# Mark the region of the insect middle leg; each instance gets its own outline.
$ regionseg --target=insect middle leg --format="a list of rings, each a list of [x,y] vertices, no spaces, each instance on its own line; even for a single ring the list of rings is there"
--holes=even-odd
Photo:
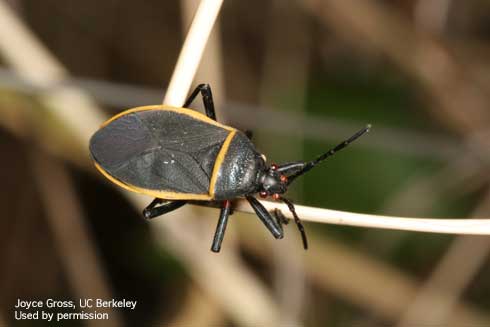
[[[223,203],[223,207],[221,209],[220,215],[216,229],[211,249],[214,252],[218,252],[220,251],[229,216],[231,212],[231,201],[227,200],[226,199]]]
[[[213,99],[211,89],[209,84],[199,84],[194,90],[183,105],[184,108],[188,108],[188,107],[194,100],[199,93],[201,93],[203,102],[205,109],[207,117],[216,121],[216,117]]]
[[[151,219],[164,214],[168,213],[181,207],[188,202],[184,200],[179,200],[171,201],[155,198],[143,211],[143,215],[145,219]],[[161,205],[157,207],[158,204],[162,204]]]

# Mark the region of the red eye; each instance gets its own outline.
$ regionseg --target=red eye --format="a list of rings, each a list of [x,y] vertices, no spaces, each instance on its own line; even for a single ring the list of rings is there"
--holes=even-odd
[[[282,183],[286,183],[288,180],[287,176],[283,175],[282,176],[281,174],[280,179]]]
[[[274,200],[279,200],[280,199],[280,195],[276,193],[277,194],[273,194],[272,196]]]
[[[262,198],[266,198],[267,196],[267,192],[263,191],[259,193],[259,196]]]
[[[277,165],[273,163],[270,168],[272,169],[270,170],[275,170],[273,171],[277,170],[278,166]]]

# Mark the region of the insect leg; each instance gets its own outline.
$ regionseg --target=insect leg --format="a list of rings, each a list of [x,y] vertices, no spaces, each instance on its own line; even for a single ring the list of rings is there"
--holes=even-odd
[[[188,202],[184,200],[166,201],[162,199],[156,198],[143,210],[143,215],[145,219],[150,219],[167,213],[177,209],[181,207]],[[157,207],[155,206],[161,203],[164,203]]]
[[[284,235],[281,226],[279,226],[266,209],[258,200],[251,196],[246,196],[246,198],[249,202],[259,218],[264,224],[276,239],[282,239]]]
[[[220,251],[229,216],[231,211],[231,201],[227,200],[226,199],[223,203],[223,207],[221,209],[220,215],[216,229],[211,249],[214,252],[218,252]]]
[[[164,200],[159,198],[155,198],[144,210],[145,211],[152,209],[157,205],[163,203],[164,201]]]
[[[204,84],[200,84],[195,88],[191,94],[187,99],[184,104],[183,107],[187,108],[194,100],[199,93]]]
[[[275,208],[272,212],[272,214],[276,219],[277,223],[281,228],[282,230],[282,225],[286,225],[290,222],[289,221],[282,213],[279,209]]]
[[[301,234],[302,239],[304,248],[306,251],[308,248],[308,244],[306,235],[304,227],[295,210],[294,204],[290,201],[287,199],[281,196],[280,200],[282,200],[288,207],[294,218],[296,224]]]
[[[210,84],[201,84],[196,87],[196,88],[191,94],[186,101],[183,106],[183,107],[187,108],[194,100],[199,93],[200,92],[202,96],[203,102],[205,109],[207,117],[208,117],[216,121],[216,117],[213,99],[211,89],[209,85]]]

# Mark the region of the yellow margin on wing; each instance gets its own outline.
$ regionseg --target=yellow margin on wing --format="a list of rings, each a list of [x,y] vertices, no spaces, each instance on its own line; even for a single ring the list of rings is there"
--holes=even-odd
[[[214,200],[215,190],[215,186],[217,179],[219,171],[227,153],[231,142],[236,133],[236,129],[235,131],[230,132],[223,144],[217,157],[216,158],[211,177],[210,182],[209,194]]]
[[[113,121],[125,115],[135,112],[151,110],[156,110],[171,111],[190,116],[198,120],[211,124],[229,131],[236,131],[236,129],[232,127],[219,123],[200,113],[194,110],[185,108],[181,108],[164,105],[152,105],[146,106],[138,107],[126,110],[112,117],[101,125],[101,128],[104,127]]]
[[[213,120],[202,114],[191,109],[174,107],[163,105],[152,105],[139,107],[126,110],[112,117],[101,125],[101,129],[113,121],[125,115],[135,112],[151,110],[162,110],[171,111],[190,116],[198,120],[211,124],[229,131],[230,132],[222,146],[216,159],[210,183],[209,194],[182,193],[176,192],[160,191],[142,188],[132,185],[124,183],[108,174],[97,162],[94,162],[96,168],[109,180],[119,186],[127,190],[134,192],[152,196],[158,198],[172,200],[211,200],[214,196],[214,189],[219,169],[224,158],[232,138],[236,134],[236,129],[226,125],[221,124]]]
[[[94,162],[96,168],[108,179],[112,182],[121,187],[127,190],[134,192],[152,196],[158,198],[172,200],[210,200],[213,198],[208,194],[203,194],[185,193],[162,191],[154,190],[142,188],[132,185],[124,183],[108,174],[98,163]]]

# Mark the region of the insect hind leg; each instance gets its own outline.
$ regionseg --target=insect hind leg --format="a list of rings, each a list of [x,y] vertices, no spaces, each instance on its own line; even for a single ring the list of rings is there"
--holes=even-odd
[[[212,95],[211,88],[208,84],[199,84],[194,90],[183,105],[186,108],[192,103],[199,93],[201,93],[203,102],[205,109],[207,117],[216,121],[217,121],[215,112],[214,103]]]
[[[143,211],[143,215],[145,219],[151,219],[170,212],[177,209],[181,207],[187,203],[187,201],[183,200],[167,201],[159,198],[155,198]],[[156,206],[160,204],[160,206]]]

